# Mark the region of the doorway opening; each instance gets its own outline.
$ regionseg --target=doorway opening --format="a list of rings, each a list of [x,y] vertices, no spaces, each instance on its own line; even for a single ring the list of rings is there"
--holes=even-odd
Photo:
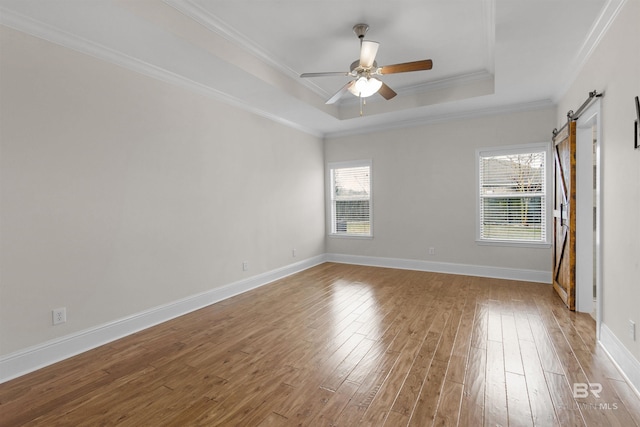
[[[601,205],[600,201],[601,189],[601,147],[600,102],[598,98],[580,117],[577,121],[576,144],[576,311],[591,313],[596,321],[598,333],[601,317],[601,226]]]

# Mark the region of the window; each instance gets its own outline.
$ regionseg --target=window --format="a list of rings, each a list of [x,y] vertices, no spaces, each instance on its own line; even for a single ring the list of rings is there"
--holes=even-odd
[[[332,163],[328,166],[330,183],[329,187],[330,195],[331,222],[330,227],[332,235],[357,236],[372,236],[371,217],[371,161],[360,161],[359,162],[337,163]]]
[[[533,144],[526,146],[479,150],[477,155],[478,177],[478,216],[477,241],[481,243],[524,244],[548,244],[547,224],[548,220],[547,198],[548,166],[549,149],[547,144]]]

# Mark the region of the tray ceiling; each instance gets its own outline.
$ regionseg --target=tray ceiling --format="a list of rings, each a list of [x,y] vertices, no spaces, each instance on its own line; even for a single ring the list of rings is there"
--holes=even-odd
[[[327,136],[364,132],[470,115],[550,106],[561,95],[625,0],[479,0],[311,1],[289,0],[237,1],[203,0],[53,0],[0,0],[0,20],[2,24],[229,103],[310,133]],[[349,95],[333,106],[323,102],[349,80],[345,77],[298,78],[303,72],[348,71],[350,63],[358,58],[359,42],[351,28],[362,21],[370,26],[366,39],[381,42],[376,61],[381,65],[431,58],[435,64],[432,70],[384,76],[383,80],[399,94],[388,102],[378,95],[368,98],[361,118],[357,98]]]

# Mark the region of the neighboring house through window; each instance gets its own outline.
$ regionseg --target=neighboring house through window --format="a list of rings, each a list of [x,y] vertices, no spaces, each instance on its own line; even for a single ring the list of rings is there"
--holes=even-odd
[[[371,160],[361,161],[333,163],[328,164],[329,175],[330,219],[330,235],[372,237],[372,227],[371,216],[372,211],[371,188]]]
[[[539,245],[549,245],[548,229],[549,217],[548,219],[549,144],[530,144],[521,146],[483,149],[477,151],[478,190],[477,197],[477,233],[476,240],[480,243]]]

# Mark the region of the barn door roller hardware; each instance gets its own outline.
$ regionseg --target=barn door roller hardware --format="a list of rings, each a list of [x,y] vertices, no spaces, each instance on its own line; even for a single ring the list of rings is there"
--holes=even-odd
[[[595,90],[589,93],[588,97],[583,103],[576,111],[570,110],[567,113],[567,122],[578,120],[583,111],[587,109],[592,103],[595,99],[603,96],[603,93],[599,93]],[[553,135],[555,136],[566,127],[566,123],[562,128],[558,129],[557,128],[553,130]]]

